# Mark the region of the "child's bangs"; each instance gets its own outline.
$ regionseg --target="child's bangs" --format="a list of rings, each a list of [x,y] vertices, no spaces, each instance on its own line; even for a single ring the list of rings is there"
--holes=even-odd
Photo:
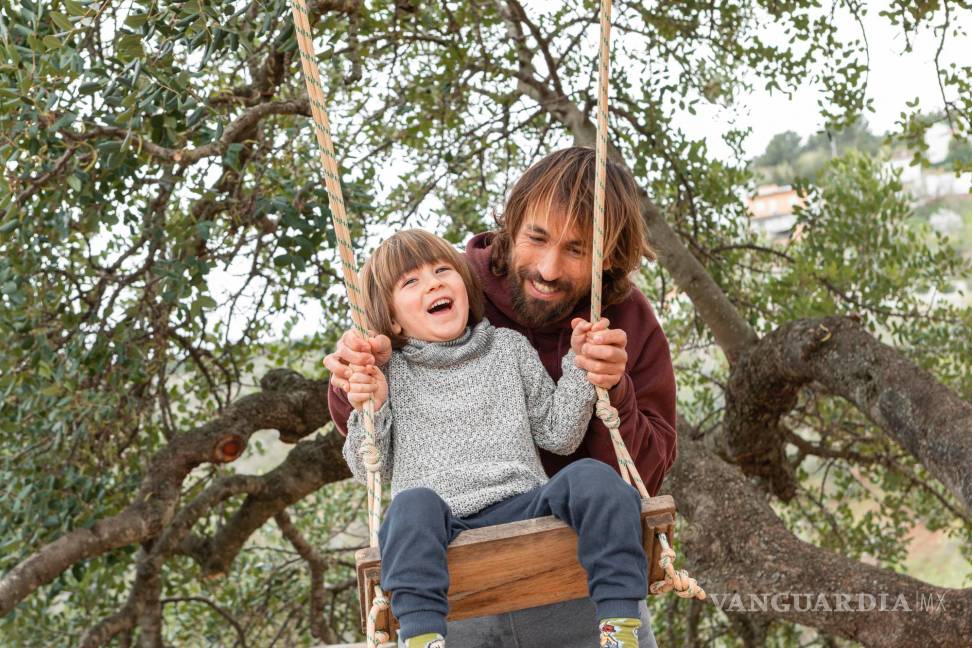
[[[446,262],[457,267],[461,260],[458,254],[448,243],[437,237],[421,230],[411,230],[398,233],[383,243],[375,255],[375,277],[382,290],[390,294],[398,281],[403,275],[427,264]]]

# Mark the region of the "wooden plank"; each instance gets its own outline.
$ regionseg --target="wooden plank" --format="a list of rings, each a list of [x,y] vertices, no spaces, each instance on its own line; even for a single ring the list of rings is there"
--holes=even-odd
[[[587,596],[587,576],[577,559],[577,537],[572,529],[555,517],[540,518],[465,531],[458,535],[447,551],[450,580],[450,620],[496,614],[579,598]],[[665,577],[656,563],[661,550],[656,537],[657,532],[665,532],[673,541],[675,506],[671,496],[663,495],[642,503],[643,540],[650,563],[651,582]],[[356,553],[362,628],[373,597],[374,587],[380,580],[380,561],[378,548],[365,548]],[[381,622],[377,627],[388,627]]]

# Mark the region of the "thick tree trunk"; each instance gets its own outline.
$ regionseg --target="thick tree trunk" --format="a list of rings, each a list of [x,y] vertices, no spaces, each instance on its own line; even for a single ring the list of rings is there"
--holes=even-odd
[[[760,618],[782,619],[816,628],[824,633],[858,641],[877,648],[895,648],[908,645],[967,646],[972,632],[972,589],[959,590],[936,587],[895,572],[855,561],[803,542],[788,530],[766,502],[763,493],[752,486],[741,472],[705,449],[701,443],[690,436],[696,431],[679,421],[679,457],[666,482],[676,500],[683,518],[678,531],[679,553],[692,574],[702,582],[712,602],[728,612],[753,614]]]

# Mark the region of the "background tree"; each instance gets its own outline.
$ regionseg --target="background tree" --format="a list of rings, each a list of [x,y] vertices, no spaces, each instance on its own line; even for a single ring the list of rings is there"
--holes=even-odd
[[[15,645],[294,644],[337,639],[357,625],[348,555],[335,541],[361,517],[361,490],[346,482],[338,435],[329,431],[320,361],[347,320],[288,5],[284,0],[54,0],[0,0],[0,155],[5,163],[0,194],[0,415],[4,496],[0,501],[0,634]],[[834,159],[807,191],[801,239],[773,248],[751,233],[741,195],[750,181],[744,160],[722,161],[672,123],[681,112],[733,103],[751,80],[785,90],[810,77],[823,88],[821,102],[834,133],[856,123],[865,107],[868,61],[864,38],[842,38],[833,16],[864,12],[857,2],[684,1],[654,5],[615,3],[611,156],[630,167],[643,188],[642,211],[660,263],[643,268],[641,284],[665,325],[676,361],[681,406],[680,459],[667,482],[683,513],[680,541],[688,565],[714,594],[880,592],[947,597],[937,614],[833,613],[793,608],[752,613],[672,599],[656,602],[656,630],[670,645],[793,643],[899,645],[913,637],[953,645],[972,634],[972,592],[928,585],[900,573],[913,522],[952,533],[970,556],[972,492],[972,313],[958,293],[971,268],[943,240],[912,222],[896,181],[868,155]],[[433,3],[315,0],[311,10],[350,210],[356,216],[357,238],[420,220],[458,242],[488,227],[504,192],[527,165],[552,147],[593,143],[596,7],[589,2],[540,7],[512,0]],[[958,2],[888,4],[882,14],[908,38],[924,30],[955,38],[952,21],[970,7]],[[960,140],[968,140],[972,115],[969,67],[951,67],[938,58],[945,115]],[[253,458],[276,437],[292,447],[273,470],[252,470]],[[900,123],[903,142],[917,142],[928,125],[915,107]],[[764,36],[768,27],[787,36],[781,46]],[[727,134],[738,152],[742,133]]]

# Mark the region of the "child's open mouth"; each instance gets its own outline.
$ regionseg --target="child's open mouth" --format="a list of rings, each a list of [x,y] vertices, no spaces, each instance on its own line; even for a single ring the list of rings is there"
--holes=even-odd
[[[451,311],[453,303],[451,299],[445,298],[440,298],[434,302],[427,310],[428,313],[433,314],[442,314]]]

